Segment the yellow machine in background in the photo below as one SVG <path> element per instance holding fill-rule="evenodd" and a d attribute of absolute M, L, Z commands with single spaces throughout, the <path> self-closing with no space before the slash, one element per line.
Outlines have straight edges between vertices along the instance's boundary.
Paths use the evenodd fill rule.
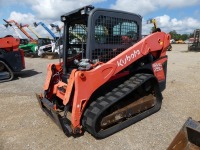
<path fill-rule="evenodd" d="M 157 24 L 156 19 L 149 19 L 148 21 L 147 19 L 147 24 L 153 24 L 154 26 L 154 28 L 152 32 L 156 32 L 156 30 L 160 28 L 157 27 Z"/>
<path fill-rule="evenodd" d="M 184 44 L 186 43 L 182 40 L 178 40 L 174 42 L 177 44 Z"/>
<path fill-rule="evenodd" d="M 154 32 L 161 32 L 161 30 L 162 29 L 158 28 L 156 19 L 149 19 L 148 21 L 147 19 L 147 24 L 153 24 L 154 26 L 152 30 L 152 34 Z M 167 50 L 168 51 L 172 51 L 172 47 L 171 42 Z"/>

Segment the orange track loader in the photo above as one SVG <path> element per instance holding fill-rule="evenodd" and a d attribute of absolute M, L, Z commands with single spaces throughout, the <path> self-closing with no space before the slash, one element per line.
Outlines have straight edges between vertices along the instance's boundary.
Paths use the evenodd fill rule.
<path fill-rule="evenodd" d="M 3 38 L 0 38 L 0 83 L 3 82 L 12 80 L 14 76 L 14 72 L 18 72 L 25 68 L 24 54 L 23 50 L 21 50 L 18 48 L 20 44 L 20 39 L 13 38 L 12 36 L 7 36 Z"/>
<path fill-rule="evenodd" d="M 166 51 L 169 45 L 170 39 L 170 35 L 163 32 L 157 32 L 147 36 L 142 39 L 141 31 L 142 17 L 139 15 L 122 11 L 95 8 L 92 6 L 85 6 L 85 7 L 72 11 L 61 16 L 61 21 L 64 22 L 64 37 L 63 62 L 55 64 L 49 64 L 43 94 L 36 94 L 39 103 L 43 111 L 54 120 L 57 125 L 63 130 L 66 135 L 75 135 L 87 131 L 96 138 L 104 138 L 129 126 L 158 111 L 161 107 L 163 97 L 161 92 L 165 89 L 166 84 L 167 62 L 167 58 Z M 68 34 L 72 32 L 82 38 L 77 40 L 78 37 Z"/>

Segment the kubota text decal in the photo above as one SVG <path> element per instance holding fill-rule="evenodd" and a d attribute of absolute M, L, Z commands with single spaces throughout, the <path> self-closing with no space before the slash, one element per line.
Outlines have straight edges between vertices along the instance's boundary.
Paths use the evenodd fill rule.
<path fill-rule="evenodd" d="M 131 55 L 126 55 L 126 57 L 125 58 L 121 58 L 118 62 L 117 60 L 117 66 L 120 67 L 118 66 L 123 66 L 127 64 L 127 62 L 129 62 L 137 56 L 140 55 L 141 51 L 140 53 L 140 50 L 134 50 L 133 53 L 129 54 Z"/>

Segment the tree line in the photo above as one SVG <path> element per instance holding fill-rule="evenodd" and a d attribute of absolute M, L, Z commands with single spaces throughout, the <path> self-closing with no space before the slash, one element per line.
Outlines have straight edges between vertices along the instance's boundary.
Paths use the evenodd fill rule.
<path fill-rule="evenodd" d="M 179 34 L 175 31 L 177 30 L 173 30 L 168 33 L 171 35 L 171 39 L 174 39 L 175 41 L 179 40 L 183 40 L 184 41 L 190 38 L 193 38 L 194 37 L 194 33 L 186 34 Z M 155 27 L 152 27 L 150 33 L 151 31 L 151 33 L 155 31 Z"/>
<path fill-rule="evenodd" d="M 183 40 L 184 41 L 190 38 L 193 38 L 194 34 L 193 36 L 193 33 L 187 34 L 179 34 L 174 30 L 172 31 L 170 31 L 169 34 L 171 35 L 171 39 L 174 39 L 175 41 L 179 40 Z"/>

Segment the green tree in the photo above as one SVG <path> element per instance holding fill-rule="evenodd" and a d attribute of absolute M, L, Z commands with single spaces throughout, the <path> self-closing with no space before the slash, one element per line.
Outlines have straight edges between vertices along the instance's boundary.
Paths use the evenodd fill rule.
<path fill-rule="evenodd" d="M 189 37 L 189 35 L 187 34 L 182 34 L 181 37 L 182 40 L 184 41 L 188 39 Z"/>
<path fill-rule="evenodd" d="M 184 34 L 179 34 L 174 30 L 172 31 L 170 31 L 169 34 L 171 35 L 171 39 L 178 40 L 183 40 L 184 41 L 190 37 L 192 35 Z"/>
<path fill-rule="evenodd" d="M 169 34 L 171 35 L 171 39 L 175 39 L 175 41 L 177 37 L 177 33 L 174 29 L 173 31 L 170 31 Z"/>
<path fill-rule="evenodd" d="M 194 37 L 194 33 L 190 33 L 189 36 L 189 38 L 193 38 Z"/>

